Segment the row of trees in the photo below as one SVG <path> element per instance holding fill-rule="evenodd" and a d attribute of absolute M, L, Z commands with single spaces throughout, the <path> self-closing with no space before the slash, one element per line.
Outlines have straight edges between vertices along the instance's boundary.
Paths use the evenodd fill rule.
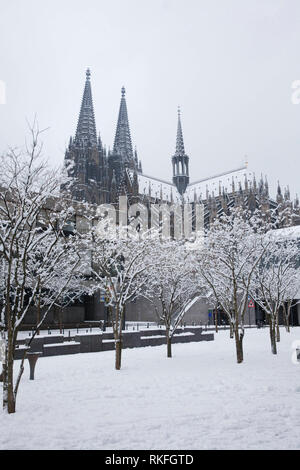
<path fill-rule="evenodd" d="M 200 234 L 194 241 L 162 239 L 158 231 L 138 231 L 129 227 L 114 227 L 104 214 L 99 213 L 97 226 L 86 208 L 86 230 L 67 232 L 66 227 L 75 210 L 60 194 L 61 187 L 67 188 L 68 179 L 58 171 L 51 171 L 42 159 L 38 140 L 40 132 L 35 126 L 32 131 L 32 146 L 22 153 L 12 150 L 1 160 L 0 191 L 0 333 L 5 345 L 5 355 L 2 372 L 3 390 L 3 408 L 10 413 L 15 412 L 17 394 L 24 367 L 24 356 L 17 377 L 14 381 L 14 354 L 17 337 L 25 317 L 31 307 L 35 306 L 38 312 L 36 329 L 32 336 L 32 340 L 53 306 L 64 305 L 85 293 L 105 292 L 110 309 L 115 343 L 115 369 L 120 370 L 122 361 L 122 340 L 125 305 L 141 295 L 147 298 L 156 312 L 158 319 L 165 327 L 168 358 L 172 356 L 171 344 L 174 333 L 190 306 L 200 298 L 223 310 L 227 316 L 235 341 L 238 364 L 243 361 L 244 321 L 249 295 L 259 304 L 269 318 L 272 353 L 276 354 L 276 331 L 280 306 L 284 307 L 287 324 L 293 300 L 297 297 L 299 283 L 297 238 L 288 236 L 285 231 L 274 231 L 275 215 L 266 222 L 259 212 L 253 213 L 234 209 L 218 218 L 204 234 Z"/>
<path fill-rule="evenodd" d="M 243 340 L 245 332 L 244 324 L 249 298 L 253 299 L 265 313 L 269 323 L 272 354 L 277 354 L 276 339 L 276 328 L 278 340 L 279 328 L 279 312 L 281 307 L 284 312 L 285 320 L 288 332 L 291 308 L 300 292 L 299 248 L 296 228 L 274 230 L 279 221 L 275 212 L 269 222 L 265 221 L 259 210 L 253 213 L 248 213 L 239 209 L 233 209 L 228 215 L 224 214 L 217 219 L 206 233 L 203 249 L 198 252 L 197 266 L 199 273 L 211 290 L 210 295 L 217 308 L 221 308 L 227 316 L 232 334 L 235 339 L 238 364 L 243 361 Z"/>
<path fill-rule="evenodd" d="M 156 232 L 148 232 L 141 234 L 123 228 L 123 233 L 104 233 L 106 221 L 100 222 L 101 229 L 93 243 L 95 289 L 108 288 L 108 297 L 114 312 L 113 322 L 116 344 L 116 368 L 121 368 L 122 331 L 121 327 L 124 317 L 124 309 L 127 302 L 138 296 L 143 296 L 151 302 L 159 320 L 165 326 L 167 349 L 167 356 L 171 357 L 171 343 L 173 335 L 191 304 L 200 298 L 220 309 L 226 314 L 232 335 L 235 339 L 237 363 L 243 362 L 243 340 L 245 333 L 245 317 L 250 297 L 254 300 L 265 313 L 269 323 L 271 350 L 273 354 L 277 354 L 276 339 L 279 340 L 279 310 L 283 309 L 288 332 L 291 308 L 299 295 L 300 279 L 300 271 L 298 267 L 299 252 L 297 234 L 289 229 L 274 230 L 274 225 L 278 222 L 274 216 L 271 223 L 263 222 L 262 214 L 258 211 L 252 213 L 233 208 L 230 213 L 221 215 L 204 234 L 204 239 L 200 235 L 194 242 L 166 240 L 161 240 Z"/>

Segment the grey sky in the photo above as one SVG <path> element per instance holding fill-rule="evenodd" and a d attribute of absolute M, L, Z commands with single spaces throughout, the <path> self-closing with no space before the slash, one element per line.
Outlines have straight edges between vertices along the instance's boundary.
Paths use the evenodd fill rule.
<path fill-rule="evenodd" d="M 177 105 L 182 107 L 182 120 L 186 151 L 190 157 L 191 181 L 222 171 L 229 170 L 241 165 L 248 156 L 250 170 L 267 175 L 273 190 L 278 178 L 283 186 L 289 184 L 292 195 L 299 191 L 300 117 L 300 105 L 291 104 L 291 83 L 300 78 L 300 0 L 100 0 L 0 0 L 0 80 L 5 81 L 7 103 L 0 106 L 0 150 L 23 143 L 26 130 L 26 117 L 30 120 L 36 112 L 41 127 L 51 127 L 44 136 L 46 155 L 56 164 L 62 162 L 69 136 L 75 133 L 87 66 L 91 68 L 91 77 L 97 129 L 100 133 L 104 144 L 112 147 L 118 112 L 121 86 L 125 87 L 133 143 L 137 145 L 138 155 L 142 161 L 144 173 L 171 180 L 171 156 L 175 148 Z"/>

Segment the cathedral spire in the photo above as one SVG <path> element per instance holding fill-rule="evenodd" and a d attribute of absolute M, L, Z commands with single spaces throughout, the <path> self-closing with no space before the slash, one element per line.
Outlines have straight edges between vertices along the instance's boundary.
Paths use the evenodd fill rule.
<path fill-rule="evenodd" d="M 181 111 L 179 105 L 178 107 L 178 118 L 177 131 L 176 144 L 176 148 L 175 155 L 178 156 L 184 156 L 185 154 L 184 144 L 183 137 L 181 121 Z"/>
<path fill-rule="evenodd" d="M 125 162 L 133 160 L 133 152 L 130 132 L 125 94 L 125 89 L 126 88 L 122 87 L 121 92 L 121 100 L 118 119 L 113 150 L 115 154 L 120 155 Z"/>
<path fill-rule="evenodd" d="M 86 79 L 84 91 L 81 106 L 75 139 L 76 144 L 96 146 L 97 144 L 97 138 L 95 121 L 90 80 L 90 69 L 87 69 L 86 74 Z"/>
<path fill-rule="evenodd" d="M 189 157 L 185 153 L 183 138 L 181 122 L 181 116 L 180 107 L 178 107 L 178 122 L 177 126 L 176 147 L 175 153 L 172 158 L 173 174 L 173 184 L 175 184 L 180 194 L 183 195 L 189 182 Z"/>

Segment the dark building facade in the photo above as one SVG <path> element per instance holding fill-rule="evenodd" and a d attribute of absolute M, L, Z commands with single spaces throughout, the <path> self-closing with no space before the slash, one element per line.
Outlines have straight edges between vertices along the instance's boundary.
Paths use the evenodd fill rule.
<path fill-rule="evenodd" d="M 77 200 L 97 204 L 114 202 L 121 188 L 125 189 L 128 184 L 126 169 L 136 172 L 141 172 L 141 162 L 138 162 L 136 150 L 133 150 L 131 139 L 125 94 L 125 87 L 122 88 L 122 93 L 119 113 L 113 150 L 107 152 L 105 147 L 102 144 L 100 134 L 97 135 L 94 113 L 89 68 L 86 73 L 86 79 L 75 138 L 71 137 L 65 156 L 65 161 L 69 166 L 69 175 L 74 178 L 74 183 L 72 189 L 72 197 Z"/>
<path fill-rule="evenodd" d="M 279 182 L 276 199 L 270 197 L 267 179 L 262 177 L 257 181 L 254 173 L 248 170 L 247 164 L 236 169 L 218 174 L 208 178 L 200 179 L 190 182 L 189 158 L 185 151 L 180 111 L 178 108 L 178 120 L 175 152 L 171 159 L 172 181 L 168 182 L 156 177 L 144 175 L 142 171 L 142 165 L 132 144 L 125 93 L 125 87 L 121 91 L 121 100 L 114 142 L 112 151 L 107 151 L 96 131 L 91 85 L 90 70 L 86 70 L 86 79 L 75 137 L 71 137 L 65 156 L 65 161 L 69 166 L 68 174 L 74 178 L 72 189 L 72 198 L 94 204 L 109 203 L 117 203 L 119 195 L 127 195 L 129 203 L 140 202 L 144 204 L 159 203 L 168 203 L 199 202 L 204 205 L 204 221 L 206 226 L 221 213 L 229 211 L 231 207 L 239 206 L 252 210 L 258 208 L 267 213 L 269 209 L 281 211 L 288 209 L 299 214 L 299 200 L 291 201 L 289 189 L 282 191 Z M 290 224 L 290 220 L 286 220 L 286 225 Z"/>

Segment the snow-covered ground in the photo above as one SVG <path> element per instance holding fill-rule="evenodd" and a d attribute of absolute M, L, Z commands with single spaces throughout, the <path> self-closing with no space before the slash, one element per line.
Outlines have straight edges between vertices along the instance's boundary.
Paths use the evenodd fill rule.
<path fill-rule="evenodd" d="M 5 415 L 0 412 L 0 449 L 300 449 L 300 365 L 292 364 L 292 342 L 300 339 L 300 328 L 294 328 L 290 335 L 281 329 L 282 339 L 277 357 L 271 355 L 268 330 L 247 330 L 244 343 L 245 351 L 245 363 L 238 365 L 235 361 L 234 342 L 230 340 L 228 331 L 219 331 L 214 342 L 207 342 L 173 345 L 173 359 L 167 359 L 165 346 L 124 350 L 123 355 L 123 370 L 114 371 L 114 351 L 89 354 L 43 358 L 38 361 L 35 381 L 29 381 L 28 364 L 20 388 L 16 415 Z"/>

